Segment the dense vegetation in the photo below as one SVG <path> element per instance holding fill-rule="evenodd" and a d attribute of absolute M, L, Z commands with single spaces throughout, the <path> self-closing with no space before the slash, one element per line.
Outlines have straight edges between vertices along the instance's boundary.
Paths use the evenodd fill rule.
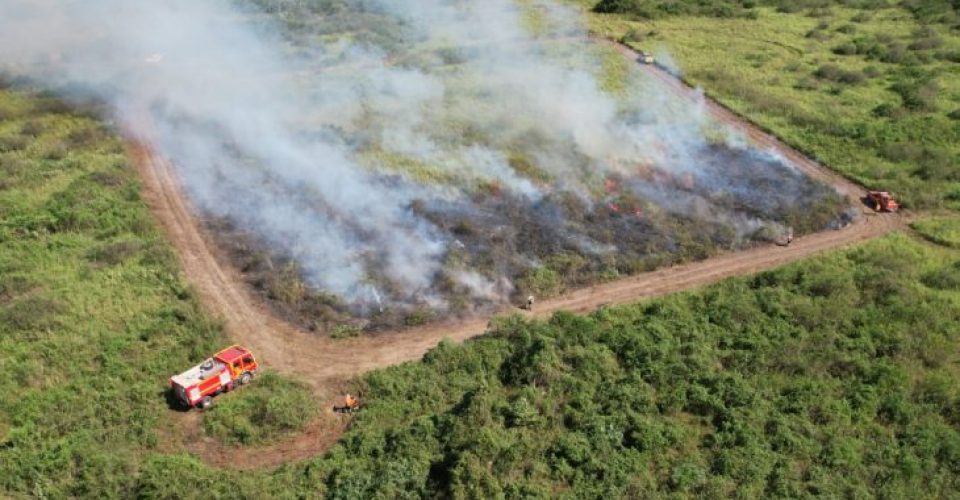
<path fill-rule="evenodd" d="M 449 496 L 493 498 L 499 496 L 638 497 L 664 495 L 756 498 L 761 496 L 930 497 L 947 495 L 960 487 L 960 392 L 956 388 L 960 311 L 960 254 L 899 235 L 774 271 L 635 306 L 609 308 L 586 317 L 560 313 L 545 323 L 506 318 L 496 323 L 490 335 L 462 346 L 441 344 L 422 361 L 376 372 L 364 377 L 369 402 L 340 443 L 327 456 L 246 481 L 278 487 L 292 495 L 324 493 L 332 498 Z M 174 479 L 188 471 L 214 483 L 221 474 L 186 458 L 155 458 L 140 483 L 142 491 L 175 496 Z"/>
<path fill-rule="evenodd" d="M 924 237 L 933 242 L 942 245 L 954 248 L 960 248 L 960 218 L 947 216 L 933 217 L 915 222 L 910 226 Z"/>
<path fill-rule="evenodd" d="M 917 20 L 923 22 L 936 22 L 955 25 L 960 22 L 960 3 L 954 0 L 905 0 L 897 2 L 892 0 L 601 0 L 593 6 L 593 12 L 623 14 L 646 19 L 671 16 L 697 16 L 721 18 L 743 17 L 753 19 L 758 17 L 758 6 L 776 7 L 778 12 L 793 13 L 806 11 L 817 13 L 832 7 L 842 7 L 872 10 L 897 6 L 905 9 L 914 15 Z"/>
<path fill-rule="evenodd" d="M 182 280 L 175 255 L 156 229 L 141 198 L 136 177 L 121 139 L 97 121 L 49 96 L 0 89 L 0 394 L 0 495 L 17 494 L 54 498 L 131 496 L 142 459 L 162 449 L 178 448 L 185 430 L 165 391 L 168 377 L 209 356 L 226 343 L 219 324 L 204 315 L 191 291 Z M 230 445 L 260 443 L 302 428 L 320 409 L 310 390 L 301 384 L 268 372 L 252 385 L 217 399 L 218 407 L 204 415 L 204 430 Z"/>
<path fill-rule="evenodd" d="M 136 473 L 139 456 L 161 445 L 168 408 L 163 393 L 167 377 L 208 355 L 224 341 L 219 326 L 202 315 L 191 293 L 180 278 L 176 257 L 155 229 L 142 200 L 121 141 L 94 120 L 69 112 L 69 108 L 53 98 L 0 91 L 0 371 L 0 491 L 49 497 L 115 495 L 130 487 L 129 476 Z"/>
<path fill-rule="evenodd" d="M 204 413 L 203 425 L 206 432 L 223 442 L 238 445 L 254 445 L 268 442 L 284 434 L 301 430 L 318 413 L 319 407 L 314 395 L 306 385 L 283 378 L 276 374 L 268 372 L 242 391 L 230 397 L 219 398 L 216 405 L 210 410 Z"/>
<path fill-rule="evenodd" d="M 960 207 L 960 22 L 955 1 L 918 0 L 899 3 L 880 1 L 808 1 L 708 2 L 692 1 L 646 2 L 577 0 L 584 7 L 607 12 L 629 12 L 633 14 L 591 14 L 592 29 L 641 49 L 665 51 L 690 83 L 704 87 L 707 93 L 798 147 L 867 186 L 897 192 L 911 208 Z M 735 19 L 719 18 L 700 7 L 713 5 L 742 9 L 750 14 Z M 651 6 L 663 5 L 654 16 L 639 17 L 630 9 L 607 9 L 606 4 Z"/>
<path fill-rule="evenodd" d="M 751 18 L 755 17 L 755 11 L 751 9 L 757 4 L 752 1 L 709 0 L 689 1 L 663 0 L 650 1 L 642 0 L 602 0 L 594 6 L 593 11 L 600 13 L 609 13 L 624 14 L 648 19 L 666 16 L 685 15 L 692 15 L 724 18 L 743 17 Z"/>

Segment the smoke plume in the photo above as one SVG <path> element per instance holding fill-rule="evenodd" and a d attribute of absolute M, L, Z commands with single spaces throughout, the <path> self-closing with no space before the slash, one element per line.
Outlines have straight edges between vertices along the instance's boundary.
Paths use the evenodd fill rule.
<path fill-rule="evenodd" d="M 387 301 L 445 307 L 436 282 L 442 274 L 479 299 L 495 300 L 513 289 L 505 280 L 523 266 L 536 266 L 544 252 L 572 250 L 597 257 L 616 251 L 616 243 L 570 209 L 623 211 L 624 196 L 635 200 L 637 218 L 650 212 L 706 220 L 731 229 L 739 241 L 763 227 L 784 222 L 778 214 L 802 201 L 827 196 L 791 166 L 767 153 L 749 150 L 735 136 L 707 118 L 701 104 L 684 101 L 637 73 L 630 73 L 625 92 L 605 91 L 600 79 L 605 70 L 602 49 L 588 42 L 578 12 L 546 0 L 332 0 L 313 10 L 296 10 L 296 2 L 273 1 L 177 0 L 134 2 L 118 0 L 0 0 L 0 69 L 69 96 L 105 101 L 126 132 L 147 142 L 175 164 L 193 201 L 205 212 L 229 219 L 298 262 L 307 283 L 361 306 Z M 459 236 L 449 228 L 468 220 L 510 240 L 516 256 L 496 259 L 481 272 L 450 263 L 462 246 L 477 255 L 489 246 L 482 239 Z M 520 233 L 502 229 L 527 215 L 508 215 L 517 205 L 559 243 L 535 248 Z M 653 234 L 654 224 L 645 220 L 623 228 Z"/>

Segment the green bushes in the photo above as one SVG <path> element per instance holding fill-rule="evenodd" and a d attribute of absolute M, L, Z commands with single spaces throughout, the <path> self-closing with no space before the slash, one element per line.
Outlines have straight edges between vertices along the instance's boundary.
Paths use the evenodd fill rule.
<path fill-rule="evenodd" d="M 939 86 L 936 81 L 919 79 L 911 81 L 899 81 L 892 86 L 892 90 L 899 94 L 905 108 L 916 111 L 936 111 L 937 107 L 936 103 L 939 91 Z"/>
<path fill-rule="evenodd" d="M 430 310 L 426 308 L 419 308 L 407 313 L 404 317 L 403 322 L 405 326 L 413 327 L 426 324 L 432 320 L 436 315 Z"/>
<path fill-rule="evenodd" d="M 26 146 L 16 151 L 0 152 L 0 173 L 7 187 L 0 192 L 0 391 L 0 496 L 77 497 L 105 498 L 134 496 L 142 459 L 160 444 L 159 430 L 169 410 L 163 396 L 167 377 L 207 356 L 224 343 L 219 326 L 205 318 L 178 276 L 176 262 L 154 228 L 138 195 L 118 139 L 104 134 L 93 120 L 67 113 L 69 108 L 49 99 L 8 90 L 0 92 L 0 109 L 7 110 L 5 131 L 19 130 Z M 57 144 L 65 136 L 77 139 L 64 154 L 51 155 L 47 144 Z"/>
<path fill-rule="evenodd" d="M 841 83 L 854 85 L 863 83 L 866 79 L 866 75 L 861 72 L 843 70 L 837 65 L 828 64 L 821 66 L 814 74 L 819 78 L 836 82 Z"/>
<path fill-rule="evenodd" d="M 939 269 L 930 272 L 922 277 L 922 282 L 926 286 L 941 290 L 953 290 L 960 291 L 960 267 L 954 265 L 952 266 L 945 266 Z"/>
<path fill-rule="evenodd" d="M 293 469 L 310 473 L 294 485 L 300 491 L 312 491 L 318 484 L 359 496 L 388 496 L 405 489 L 421 496 L 494 495 L 509 492 L 566 491 L 572 496 L 647 497 L 679 493 L 689 495 L 841 494 L 855 490 L 866 496 L 899 491 L 934 497 L 957 486 L 953 466 L 960 435 L 949 423 L 960 397 L 945 377 L 957 347 L 958 295 L 922 284 L 944 259 L 956 260 L 956 254 L 928 248 L 903 236 L 893 236 L 859 248 L 689 293 L 632 306 L 608 308 L 586 317 L 561 312 L 547 322 L 527 322 L 513 316 L 494 322 L 492 334 L 459 347 L 444 343 L 418 363 L 395 367 L 366 376 L 367 404 L 341 442 L 328 455 Z M 405 474 L 373 474 L 402 463 Z M 922 457 L 922 468 L 904 462 L 902 456 Z"/>
<path fill-rule="evenodd" d="M 331 338 L 336 339 L 341 339 L 357 337 L 362 333 L 362 328 L 353 324 L 340 324 L 331 329 L 330 334 Z"/>
<path fill-rule="evenodd" d="M 548 297 L 556 295 L 561 292 L 563 282 L 560 274 L 550 268 L 544 267 L 537 267 L 530 270 L 518 280 L 518 286 L 522 293 L 531 293 L 539 297 Z"/>
<path fill-rule="evenodd" d="M 65 309 L 64 305 L 58 300 L 37 296 L 28 296 L 15 301 L 0 310 L 0 332 L 6 333 L 49 330 L 57 325 L 56 319 Z"/>
<path fill-rule="evenodd" d="M 942 22 L 947 23 L 957 21 L 957 13 L 960 7 L 956 2 L 949 0 L 902 0 L 901 5 L 908 10 L 921 21 L 932 22 Z"/>
<path fill-rule="evenodd" d="M 255 382 L 232 393 L 218 396 L 215 407 L 203 413 L 203 427 L 208 434 L 230 444 L 241 445 L 252 445 L 265 443 L 285 434 L 302 429 L 317 413 L 319 409 L 311 391 L 304 385 L 268 372 L 258 377 Z"/>
<path fill-rule="evenodd" d="M 960 248 L 960 220 L 956 217 L 936 217 L 914 222 L 910 226 L 925 238 L 935 243 L 953 248 Z"/>
<path fill-rule="evenodd" d="M 941 51 L 936 54 L 936 58 L 946 61 L 954 63 L 960 63 L 960 51 Z"/>
<path fill-rule="evenodd" d="M 119 264 L 139 253 L 143 247 L 143 243 L 138 240 L 121 240 L 100 245 L 88 253 L 88 258 L 93 264 L 110 266 Z"/>
<path fill-rule="evenodd" d="M 751 1 L 706 0 L 690 1 L 662 0 L 653 1 L 633 0 L 600 0 L 593 8 L 594 12 L 624 14 L 649 19 L 666 16 L 689 15 L 722 18 L 751 18 L 756 15 L 750 10 L 755 4 Z"/>
<path fill-rule="evenodd" d="M 907 49 L 916 51 L 921 50 L 931 50 L 939 48 L 944 45 L 944 40 L 937 36 L 931 36 L 929 37 L 919 39 L 909 45 Z"/>

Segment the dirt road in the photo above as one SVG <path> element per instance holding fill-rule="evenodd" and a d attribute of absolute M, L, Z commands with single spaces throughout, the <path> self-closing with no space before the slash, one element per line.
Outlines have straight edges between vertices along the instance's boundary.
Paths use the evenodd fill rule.
<path fill-rule="evenodd" d="M 210 313 L 223 319 L 229 337 L 252 348 L 269 368 L 312 384 L 320 397 L 330 402 L 344 381 L 367 371 L 420 358 L 445 337 L 458 342 L 483 334 L 489 321 L 485 318 L 435 324 L 408 330 L 346 340 L 334 340 L 306 332 L 274 317 L 247 287 L 242 278 L 204 234 L 169 162 L 145 147 L 136 147 L 133 152 L 143 183 L 143 196 L 178 253 L 184 272 Z M 710 284 L 727 277 L 766 270 L 831 249 L 880 236 L 903 226 L 898 216 L 863 214 L 846 228 L 798 238 L 789 247 L 768 246 L 723 254 L 703 261 L 659 270 L 576 291 L 538 303 L 532 316 L 545 317 L 559 310 L 588 312 L 604 305 L 621 304 Z M 254 452 L 231 449 L 199 435 L 196 412 L 178 417 L 195 429 L 185 436 L 186 448 L 214 464 L 248 468 L 269 466 L 317 455 L 332 444 L 345 426 L 343 418 L 331 414 L 327 403 L 325 415 L 304 434 Z M 853 200 L 865 193 L 861 187 L 826 169 L 708 99 L 704 104 L 712 115 L 742 131 L 755 144 L 778 151 L 810 175 L 833 185 Z M 646 71 L 683 97 L 700 100 L 702 96 L 656 66 L 643 66 Z M 609 41 L 631 60 L 637 60 L 636 52 Z"/>

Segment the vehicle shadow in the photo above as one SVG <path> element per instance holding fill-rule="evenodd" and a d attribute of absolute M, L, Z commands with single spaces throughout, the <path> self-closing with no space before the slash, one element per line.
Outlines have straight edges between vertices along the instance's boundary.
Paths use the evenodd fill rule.
<path fill-rule="evenodd" d="M 163 391 L 162 395 L 165 399 L 168 409 L 175 411 L 185 413 L 192 409 L 180 399 L 176 395 L 172 389 L 168 388 Z"/>

